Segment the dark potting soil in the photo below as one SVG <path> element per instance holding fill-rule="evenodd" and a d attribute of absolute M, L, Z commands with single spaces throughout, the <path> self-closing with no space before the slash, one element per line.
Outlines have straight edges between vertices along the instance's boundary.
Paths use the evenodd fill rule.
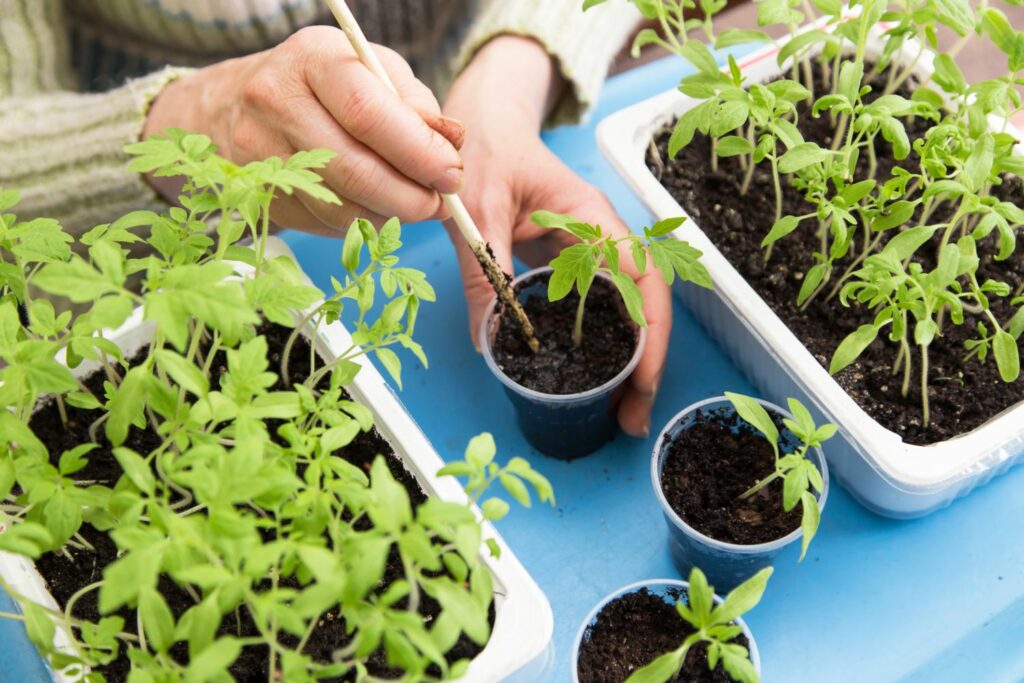
<path fill-rule="evenodd" d="M 680 597 L 681 591 L 674 589 L 669 591 L 672 603 L 652 593 L 645 587 L 611 601 L 601 610 L 592 626 L 587 630 L 580 647 L 577 670 L 580 683 L 622 683 L 636 670 L 648 664 L 661 655 L 678 648 L 694 629 L 680 617 L 673 604 Z M 706 645 L 698 644 L 688 653 L 679 676 L 671 680 L 690 683 L 729 683 L 731 679 L 720 664 L 713 671 L 708 667 Z M 745 635 L 741 634 L 733 641 L 746 647 L 749 643 Z"/>
<path fill-rule="evenodd" d="M 838 344 L 861 324 L 872 322 L 874 315 L 864 306 L 843 307 L 837 299 L 819 295 L 803 312 L 795 305 L 805 272 L 813 264 L 810 256 L 819 246 L 818 232 L 805 222 L 799 230 L 775 244 L 770 262 L 765 263 L 760 242 L 771 228 L 776 208 L 770 166 L 759 167 L 745 197 L 740 192 L 743 174 L 738 158 L 720 159 L 717 172 L 711 170 L 709 140 L 700 135 L 667 166 L 660 181 L 739 272 L 826 369 Z M 925 427 L 922 422 L 917 348 L 914 355 L 914 376 L 908 396 L 902 396 L 902 378 L 891 373 L 898 346 L 881 334 L 858 361 L 837 374 L 836 380 L 874 419 L 912 444 L 930 444 L 971 431 L 1024 397 L 1024 378 L 1009 384 L 1002 382 L 994 360 L 964 362 L 964 341 L 974 334 L 977 318 L 967 312 L 963 326 L 945 325 L 945 334 L 930 346 L 930 425 Z M 1024 280 L 1024 249 L 1019 249 L 1006 261 L 996 262 L 995 235 L 979 244 L 979 282 L 989 278 L 1006 282 L 1015 290 Z M 815 119 L 802 110 L 799 125 L 805 139 L 830 146 L 834 129 L 827 114 Z M 813 211 L 800 193 L 784 181 L 783 215 L 801 215 Z M 1014 176 L 995 189 L 996 196 L 1024 207 L 1024 184 Z M 888 178 L 895 162 L 889 145 L 879 138 L 876 148 L 879 180 Z M 911 139 L 924 135 L 929 123 L 918 118 L 906 126 Z M 661 159 L 667 159 L 668 129 L 656 138 Z M 1002 302 L 992 307 L 999 320 L 1007 321 L 1012 314 Z M 852 255 L 837 263 L 833 284 L 852 259 Z M 916 169 L 919 157 L 913 152 L 902 164 Z M 816 92 L 824 92 L 819 68 Z M 861 155 L 861 172 L 866 172 L 866 154 Z M 898 93 L 910 97 L 912 85 Z"/>
<path fill-rule="evenodd" d="M 117 547 L 107 534 L 84 523 L 79 533 L 95 548 L 96 552 L 68 547 L 68 554 L 52 553 L 43 556 L 35 563 L 54 597 L 62 607 L 79 590 L 100 579 L 104 568 L 117 558 Z M 90 441 L 88 430 L 97 413 L 68 406 L 68 427 L 63 427 L 56 404 L 50 403 L 41 407 L 32 419 L 31 427 L 48 448 L 55 466 L 63 451 Z M 384 438 L 375 429 L 359 434 L 354 441 L 336 454 L 368 472 L 375 457 L 385 455 L 390 472 L 407 490 L 414 506 L 425 501 L 427 496 Z M 334 651 L 347 645 L 352 639 L 345 631 L 345 622 L 335 610 L 323 615 L 304 651 L 319 662 L 330 662 Z M 91 481 L 112 487 L 121 475 L 121 470 L 108 443 L 101 437 L 101 445 L 87 455 L 90 464 L 73 476 L 78 481 Z M 228 671 L 239 682 L 268 681 L 268 649 L 264 646 L 248 646 Z M 278 370 L 282 351 L 291 332 L 288 328 L 268 323 L 257 331 L 268 339 L 270 370 Z M 186 591 L 165 576 L 160 579 L 159 589 L 177 618 L 195 602 Z M 231 619 L 224 620 L 218 635 L 257 636 L 259 632 L 247 610 L 240 608 L 238 625 Z M 142 430 L 133 427 L 124 445 L 141 453 L 151 452 L 162 442 L 150 429 Z M 75 603 L 72 616 L 91 621 L 99 620 L 98 591 L 90 591 Z M 108 665 L 97 669 L 112 683 L 126 680 L 131 665 L 123 650 L 121 656 Z M 447 656 L 449 663 L 474 657 L 483 649 L 463 635 Z M 308 368 L 310 346 L 301 336 L 292 348 L 290 375 L 300 368 Z M 404 576 L 398 553 L 392 548 L 380 591 Z M 398 677 L 401 673 L 388 668 L 383 650 L 373 655 L 369 665 L 371 675 L 386 678 Z M 424 594 L 419 612 L 428 621 L 440 615 L 440 604 Z M 211 383 L 219 387 L 219 376 L 227 370 L 226 358 L 222 352 L 212 363 Z M 133 610 L 125 608 L 117 613 L 125 619 L 125 630 L 137 634 L 137 624 Z M 102 395 L 103 373 L 99 372 L 88 377 L 85 383 L 94 394 Z M 187 646 L 181 642 L 170 652 L 179 662 L 187 662 Z M 294 648 L 298 641 L 286 633 L 281 639 L 284 644 Z M 286 389 L 279 377 L 271 392 Z M 495 619 L 492 604 L 491 623 Z"/>
<path fill-rule="evenodd" d="M 570 394 L 582 392 L 601 386 L 619 374 L 632 358 L 637 342 L 636 329 L 632 322 L 623 317 L 620 296 L 614 286 L 601 278 L 595 279 L 585 303 L 582 344 L 576 348 L 572 339 L 579 299 L 575 290 L 558 302 L 549 302 L 546 293 L 547 273 L 538 275 L 517 285 L 517 293 L 542 281 L 545 285 L 523 302 L 523 307 L 534 328 L 541 349 L 536 353 L 531 352 L 516 326 L 503 320 L 495 338 L 493 352 L 496 364 L 508 377 L 521 386 L 546 394 Z"/>
<path fill-rule="evenodd" d="M 739 499 L 741 495 L 774 471 L 774 453 L 768 441 L 731 411 L 699 411 L 693 425 L 680 433 L 670 445 L 663 469 L 661 486 L 669 504 L 685 522 L 705 535 L 724 542 L 747 545 L 769 542 L 784 537 L 799 527 L 801 519 L 800 505 L 786 513 L 782 506 L 783 482 L 776 480 L 747 499 Z"/>

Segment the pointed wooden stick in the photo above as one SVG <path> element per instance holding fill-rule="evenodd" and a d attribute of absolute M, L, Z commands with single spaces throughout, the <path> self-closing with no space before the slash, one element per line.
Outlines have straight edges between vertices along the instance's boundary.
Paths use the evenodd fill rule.
<path fill-rule="evenodd" d="M 463 238 L 473 253 L 505 309 L 511 312 L 531 350 L 535 353 L 540 348 L 533 327 L 514 292 L 509 279 L 499 266 L 458 194 L 441 194 L 442 198 Z M 325 0 L 362 63 L 384 83 L 394 94 L 399 93 L 367 40 L 345 0 Z"/>

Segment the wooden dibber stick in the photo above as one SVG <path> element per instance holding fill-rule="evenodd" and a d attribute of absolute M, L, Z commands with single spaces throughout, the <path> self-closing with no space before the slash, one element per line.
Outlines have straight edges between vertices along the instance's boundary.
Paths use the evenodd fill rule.
<path fill-rule="evenodd" d="M 463 238 L 475 256 L 487 278 L 505 309 L 511 312 L 531 350 L 536 353 L 540 348 L 533 327 L 521 305 L 508 279 L 489 251 L 486 243 L 458 194 L 441 194 L 442 198 Z M 397 90 L 367 40 L 345 0 L 325 0 L 362 63 L 390 89 L 397 94 Z"/>

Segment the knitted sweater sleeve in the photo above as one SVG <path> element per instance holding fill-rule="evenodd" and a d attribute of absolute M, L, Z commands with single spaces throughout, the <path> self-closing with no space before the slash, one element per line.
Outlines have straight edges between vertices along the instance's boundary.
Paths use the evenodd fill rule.
<path fill-rule="evenodd" d="M 165 69 L 103 94 L 81 94 L 72 91 L 62 0 L 0 0 L 0 188 L 18 190 L 22 198 L 16 210 L 22 218 L 46 216 L 58 219 L 72 232 L 81 232 L 130 210 L 158 205 L 158 197 L 139 174 L 128 171 L 128 159 L 122 148 L 139 139 L 150 102 L 180 70 Z"/>
<path fill-rule="evenodd" d="M 639 14 L 627 0 L 611 0 L 586 12 L 582 10 L 583 0 L 490 0 L 474 23 L 459 55 L 456 66 L 459 71 L 468 64 L 477 50 L 494 37 L 505 34 L 529 36 L 542 44 L 555 59 L 563 76 L 571 86 L 552 114 L 549 124 L 570 123 L 579 121 L 596 100 L 610 65 L 638 24 Z"/>

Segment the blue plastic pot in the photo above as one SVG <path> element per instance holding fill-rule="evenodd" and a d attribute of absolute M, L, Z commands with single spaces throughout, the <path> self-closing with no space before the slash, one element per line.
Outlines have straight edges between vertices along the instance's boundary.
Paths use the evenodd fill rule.
<path fill-rule="evenodd" d="M 577 634 L 573 647 L 571 662 L 573 683 L 581 683 L 578 674 L 578 660 L 581 647 L 585 639 L 589 637 L 589 631 L 596 622 L 598 616 L 608 604 L 622 596 L 647 588 L 650 593 L 660 596 L 669 604 L 675 604 L 675 600 L 668 592 L 673 589 L 681 590 L 679 598 L 686 601 L 688 594 L 688 581 L 665 579 L 657 579 L 634 583 L 609 594 L 594 607 L 584 620 Z M 740 618 L 735 621 L 747 639 L 750 659 L 760 677 L 761 667 L 758 650 L 752 633 L 744 620 Z M 716 594 L 713 599 L 716 605 L 724 601 Z"/>
<path fill-rule="evenodd" d="M 561 459 L 570 460 L 590 454 L 612 439 L 617 431 L 616 412 L 625 389 L 625 382 L 635 369 L 643 352 L 646 339 L 646 330 L 638 327 L 635 351 L 629 363 L 613 378 L 604 384 L 584 392 L 569 394 L 548 394 L 532 390 L 516 383 L 503 372 L 495 360 L 491 346 L 504 319 L 497 312 L 497 300 L 488 309 L 480 329 L 480 347 L 488 368 L 502 384 L 515 409 L 520 429 L 531 445 L 544 454 Z M 515 279 L 513 284 L 520 287 L 518 294 L 522 303 L 532 297 L 547 297 L 547 275 L 552 269 L 545 267 L 526 272 Z M 622 312 L 624 319 L 630 320 L 623 305 Z"/>
<path fill-rule="evenodd" d="M 662 489 L 661 477 L 669 444 L 694 424 L 698 411 L 732 416 L 735 412 L 727 398 L 723 396 L 711 398 L 694 404 L 682 410 L 672 419 L 661 433 L 654 447 L 651 468 L 652 483 L 668 527 L 668 540 L 673 561 L 682 576 L 688 576 L 691 569 L 696 566 L 704 572 L 710 584 L 723 592 L 727 592 L 772 563 L 775 558 L 784 548 L 802 539 L 802 531 L 799 527 L 784 537 L 762 544 L 744 545 L 724 542 L 705 535 L 687 524 L 669 504 Z M 825 458 L 820 448 L 811 448 L 806 455 L 822 473 L 823 489 L 818 498 L 819 511 L 824 509 L 829 489 L 828 469 Z M 801 443 L 787 428 L 780 433 L 780 445 L 784 451 L 792 451 Z M 791 414 L 775 404 L 760 399 L 761 405 L 771 414 L 792 419 Z"/>

